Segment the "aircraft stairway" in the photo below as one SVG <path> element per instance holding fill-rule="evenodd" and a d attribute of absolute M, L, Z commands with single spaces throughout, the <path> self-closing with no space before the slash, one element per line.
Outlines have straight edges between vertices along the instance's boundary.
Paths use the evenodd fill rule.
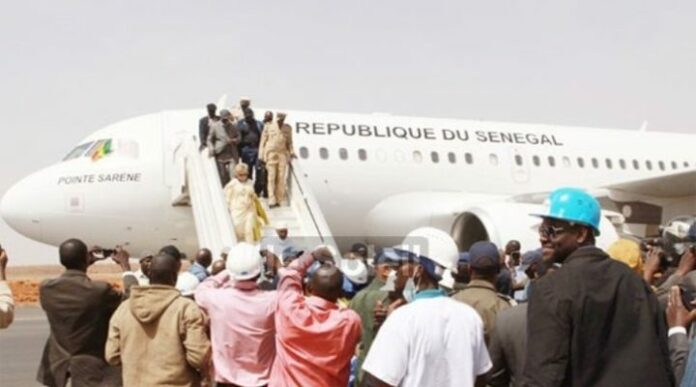
<path fill-rule="evenodd" d="M 185 140 L 175 149 L 174 161 L 177 165 L 178 183 L 173 185 L 172 204 L 176 206 L 181 205 L 190 206 L 192 210 L 199 246 L 208 248 L 213 252 L 213 256 L 218 256 L 225 246 L 233 246 L 236 242 L 232 220 L 225 199 L 214 158 L 208 157 L 207 150 L 199 151 L 197 136 Z"/>
<path fill-rule="evenodd" d="M 208 248 L 213 252 L 213 256 L 218 256 L 225 246 L 232 246 L 237 243 L 232 219 L 229 212 L 214 158 L 208 157 L 207 150 L 199 151 L 197 136 L 192 136 L 184 139 L 174 150 L 174 161 L 177 173 L 171 194 L 172 206 L 190 206 L 192 210 L 199 246 Z M 310 188 L 305 174 L 297 162 L 289 168 L 288 179 L 287 202 L 279 207 L 269 209 L 266 198 L 261 200 L 270 224 L 263 228 L 263 239 L 275 237 L 275 228 L 282 223 L 287 226 L 289 236 L 295 246 L 300 249 L 312 248 L 320 244 L 327 245 L 338 251 L 337 246 L 317 201 Z M 283 252 L 275 252 L 279 257 Z"/>

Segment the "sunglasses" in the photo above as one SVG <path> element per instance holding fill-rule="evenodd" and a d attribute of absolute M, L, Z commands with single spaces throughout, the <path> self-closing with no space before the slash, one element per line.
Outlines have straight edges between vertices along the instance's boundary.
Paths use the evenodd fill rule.
<path fill-rule="evenodd" d="M 543 225 L 538 228 L 538 232 L 540 236 L 554 238 L 568 231 L 570 227 L 555 226 L 549 225 L 545 226 Z"/>

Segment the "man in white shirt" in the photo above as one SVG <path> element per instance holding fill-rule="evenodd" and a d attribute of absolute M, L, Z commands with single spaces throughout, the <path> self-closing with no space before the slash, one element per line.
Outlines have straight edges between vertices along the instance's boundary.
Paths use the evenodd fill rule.
<path fill-rule="evenodd" d="M 451 237 L 442 231 L 429 228 L 413 230 L 403 243 L 406 249 L 419 257 L 413 278 L 408 279 L 404 294 L 409 303 L 391 313 L 379 331 L 363 365 L 365 376 L 363 386 L 473 386 L 492 366 L 485 344 L 482 321 L 474 309 L 467 305 L 451 299 L 437 286 L 445 269 L 452 269 L 456 264 L 458 256 L 457 248 Z M 415 239 L 425 240 L 425 244 L 411 250 L 406 242 Z M 428 250 L 423 252 L 423 245 Z"/>
<path fill-rule="evenodd" d="M 283 253 L 287 247 L 295 247 L 288 235 L 288 227 L 287 223 L 283 222 L 278 222 L 275 227 L 276 236 L 270 236 L 263 239 L 261 243 L 261 249 L 269 251 L 278 257 L 282 257 Z"/>

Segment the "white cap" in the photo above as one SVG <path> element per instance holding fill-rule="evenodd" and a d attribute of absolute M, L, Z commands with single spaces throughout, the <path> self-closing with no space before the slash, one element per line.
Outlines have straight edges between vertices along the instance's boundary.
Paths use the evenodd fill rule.
<path fill-rule="evenodd" d="M 368 270 L 365 264 L 361 260 L 353 259 L 342 259 L 339 265 L 339 269 L 349 280 L 355 284 L 362 285 L 368 283 Z"/>
<path fill-rule="evenodd" d="M 175 287 L 175 288 L 181 292 L 182 296 L 189 296 L 193 295 L 196 288 L 200 283 L 199 279 L 193 274 L 189 272 L 183 272 L 179 273 Z"/>
<path fill-rule="evenodd" d="M 288 227 L 287 222 L 278 222 L 277 224 L 276 222 L 275 229 L 277 230 L 279 230 L 286 229 L 287 231 Z"/>
<path fill-rule="evenodd" d="M 260 275 L 262 263 L 262 257 L 260 256 L 258 247 L 254 245 L 244 242 L 240 242 L 232 248 L 227 258 L 226 267 L 233 279 L 239 281 L 248 280 Z"/>
<path fill-rule="evenodd" d="M 456 272 L 458 257 L 458 249 L 455 242 L 450 235 L 443 231 L 432 227 L 422 227 L 412 231 L 407 235 L 402 244 L 401 248 L 418 256 L 426 257 L 441 266 Z"/>

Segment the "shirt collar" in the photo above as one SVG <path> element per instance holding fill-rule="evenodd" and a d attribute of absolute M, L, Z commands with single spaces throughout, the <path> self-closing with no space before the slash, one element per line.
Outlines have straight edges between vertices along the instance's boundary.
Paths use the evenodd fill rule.
<path fill-rule="evenodd" d="M 62 275 L 62 276 L 75 277 L 79 276 L 80 277 L 87 277 L 87 276 L 86 272 L 79 270 L 70 269 L 66 269 Z"/>
<path fill-rule="evenodd" d="M 443 290 L 439 289 L 428 289 L 426 290 L 420 291 L 416 293 L 414 300 L 424 299 L 428 299 L 442 297 L 446 296 L 446 294 Z"/>
<path fill-rule="evenodd" d="M 494 285 L 487 281 L 483 280 L 479 280 L 475 279 L 476 280 L 472 280 L 469 282 L 467 287 L 486 288 L 491 290 L 496 291 L 496 289 Z"/>
<path fill-rule="evenodd" d="M 306 298 L 306 303 L 319 308 L 322 309 L 338 309 L 338 305 L 322 298 L 315 296 L 310 296 Z"/>

